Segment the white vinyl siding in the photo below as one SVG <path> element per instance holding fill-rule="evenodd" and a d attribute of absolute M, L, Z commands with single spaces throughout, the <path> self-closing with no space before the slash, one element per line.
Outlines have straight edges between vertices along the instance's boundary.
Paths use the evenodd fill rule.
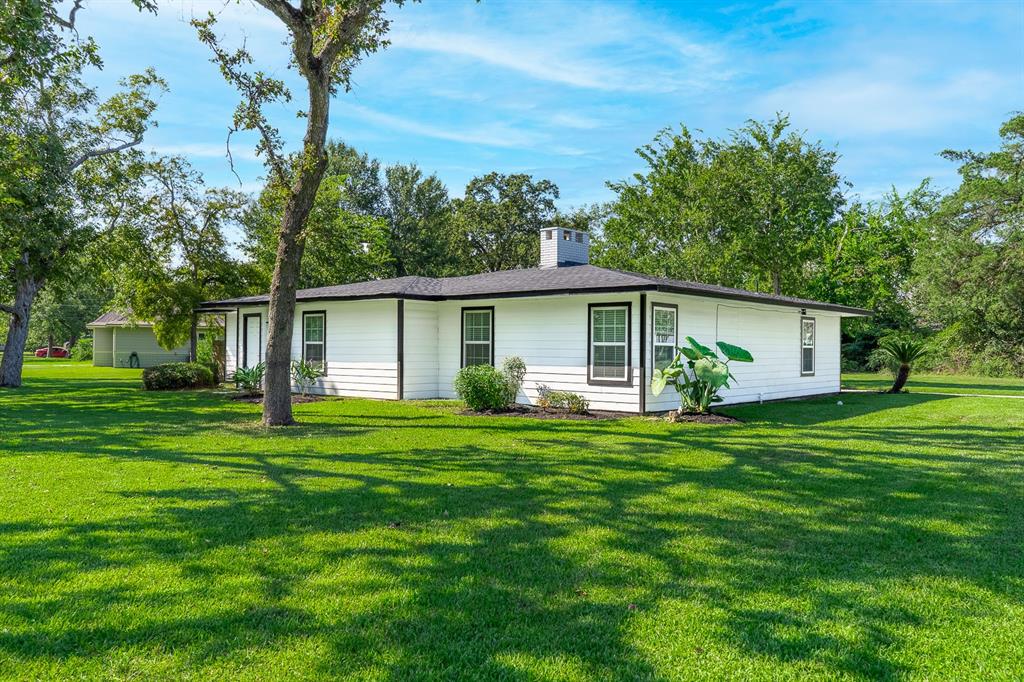
<path fill-rule="evenodd" d="M 508 356 L 520 356 L 528 368 L 519 402 L 536 403 L 539 386 L 581 394 L 590 400 L 592 409 L 638 412 L 640 391 L 646 391 L 646 410 L 657 411 L 677 408 L 677 394 L 670 388 L 657 398 L 648 392 L 655 344 L 668 345 L 668 340 L 655 333 L 657 326 L 667 333 L 667 320 L 659 322 L 652 308 L 676 305 L 677 337 L 691 336 L 710 347 L 719 339 L 744 347 L 754 355 L 755 363 L 730 363 L 738 382 L 723 393 L 726 403 L 779 399 L 839 391 L 839 314 L 815 310 L 815 375 L 800 376 L 802 352 L 800 310 L 786 307 L 662 293 L 648 303 L 646 334 L 639 334 L 639 293 L 613 293 L 457 301 L 404 301 L 403 398 L 455 398 L 452 382 L 463 360 L 463 308 L 494 308 L 487 336 L 497 366 Z M 292 349 L 293 359 L 302 358 L 302 312 L 325 312 L 324 351 L 327 374 L 311 390 L 316 393 L 345 396 L 390 399 L 397 397 L 397 299 L 300 302 L 297 307 Z M 629 302 L 625 381 L 591 381 L 588 365 L 588 334 L 592 309 L 621 309 Z M 600 342 L 622 348 L 622 313 L 601 320 Z M 233 372 L 242 341 L 235 338 L 236 314 L 228 313 L 227 342 L 228 372 Z M 639 338 L 644 335 L 648 357 L 644 387 L 639 385 Z M 241 307 L 241 314 L 261 312 L 266 343 L 266 306 Z"/>
<path fill-rule="evenodd" d="M 487 309 L 464 309 L 462 317 L 462 329 L 463 347 L 462 366 L 468 366 L 486 364 L 491 364 L 493 355 L 493 340 L 492 336 L 493 324 L 493 310 Z"/>
<path fill-rule="evenodd" d="M 813 375 L 815 371 L 815 319 L 804 317 L 801 321 L 800 344 L 801 342 L 801 375 Z"/>
<path fill-rule="evenodd" d="M 438 384 L 438 303 L 429 301 L 406 300 L 404 304 L 404 352 L 403 397 L 407 399 L 424 399 L 435 398 L 440 395 Z"/>
<path fill-rule="evenodd" d="M 300 359 L 302 355 L 302 312 L 322 312 L 326 315 L 324 374 L 310 390 L 315 393 L 355 397 L 393 399 L 397 398 L 397 301 L 393 299 L 352 301 L 319 301 L 297 304 L 292 341 L 292 360 Z"/>
<path fill-rule="evenodd" d="M 627 365 L 629 334 L 629 306 L 601 306 L 590 308 L 591 321 L 590 379 L 600 381 L 626 381 L 630 378 Z"/>
<path fill-rule="evenodd" d="M 590 399 L 592 409 L 636 412 L 639 408 L 636 359 L 639 355 L 638 334 L 632 333 L 630 354 L 632 361 L 629 371 L 633 387 L 624 382 L 590 385 L 588 371 L 588 331 L 590 303 L 620 304 L 628 300 L 632 302 L 632 329 L 638 329 L 639 295 L 619 294 L 570 295 L 479 300 L 471 302 L 473 306 L 494 306 L 494 346 L 495 362 L 499 367 L 507 356 L 521 357 L 528 368 L 518 402 L 535 404 L 539 386 L 578 393 Z M 452 383 L 461 364 L 460 321 L 465 301 L 443 301 L 438 303 L 438 352 L 437 356 L 439 397 L 456 398 Z M 407 331 L 406 348 L 415 342 Z"/>
<path fill-rule="evenodd" d="M 323 369 L 325 360 L 325 314 L 318 312 L 307 312 L 302 315 L 303 333 L 303 361 Z"/>
<path fill-rule="evenodd" d="M 655 304 L 652 308 L 653 331 L 652 336 L 652 348 L 653 368 L 662 369 L 669 365 L 677 352 L 677 309 L 673 307 L 661 306 Z"/>
<path fill-rule="evenodd" d="M 797 370 L 801 363 L 801 311 L 795 308 L 679 295 L 659 295 L 659 299 L 678 306 L 678 333 L 680 339 L 690 336 L 712 348 L 719 339 L 745 348 L 754 356 L 754 363 L 731 362 L 729 367 L 738 380 L 722 393 L 725 403 L 755 402 L 838 392 L 840 388 L 840 314 L 814 310 L 816 321 L 816 370 L 814 376 L 801 376 Z M 646 379 L 646 410 L 653 411 L 676 409 L 678 405 L 678 395 L 670 386 L 658 397 L 649 393 L 650 372 Z"/>

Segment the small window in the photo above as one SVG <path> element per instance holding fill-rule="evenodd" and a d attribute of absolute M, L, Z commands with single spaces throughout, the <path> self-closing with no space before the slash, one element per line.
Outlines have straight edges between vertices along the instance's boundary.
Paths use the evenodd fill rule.
<path fill-rule="evenodd" d="M 462 366 L 493 364 L 493 308 L 463 308 L 462 331 L 463 345 Z"/>
<path fill-rule="evenodd" d="M 590 306 L 590 380 L 600 382 L 627 382 L 631 380 L 629 364 L 630 308 L 628 304 Z"/>
<path fill-rule="evenodd" d="M 323 369 L 325 365 L 325 312 L 303 312 L 303 361 L 317 366 Z"/>
<path fill-rule="evenodd" d="M 567 241 L 571 241 L 571 232 L 567 230 L 563 230 L 563 240 Z"/>
<path fill-rule="evenodd" d="M 669 365 L 677 352 L 677 310 L 675 306 L 656 305 L 653 308 L 653 331 L 652 338 L 653 348 L 652 352 L 654 368 L 663 369 Z"/>
<path fill-rule="evenodd" d="M 583 233 L 581 232 L 576 232 L 575 235 L 575 239 L 577 243 L 583 243 Z"/>
<path fill-rule="evenodd" d="M 553 238 L 553 230 L 546 230 L 545 232 L 545 236 L 546 240 L 552 240 Z"/>
<path fill-rule="evenodd" d="M 815 370 L 814 364 L 815 360 L 815 319 L 805 317 L 801 319 L 801 375 L 813 375 Z"/>

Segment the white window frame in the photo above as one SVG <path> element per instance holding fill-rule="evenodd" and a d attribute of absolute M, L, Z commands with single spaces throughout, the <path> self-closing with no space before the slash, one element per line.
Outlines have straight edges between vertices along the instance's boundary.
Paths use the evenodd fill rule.
<path fill-rule="evenodd" d="M 304 363 L 309 362 L 308 358 L 307 349 L 309 345 L 319 345 L 321 349 L 321 359 L 319 366 L 321 370 L 326 369 L 326 311 L 304 311 L 302 314 L 302 359 Z M 306 326 L 307 319 L 318 317 L 322 320 L 322 337 L 320 341 L 309 341 L 306 336 L 307 330 Z"/>
<path fill-rule="evenodd" d="M 660 347 L 671 347 L 673 358 L 678 351 L 678 306 L 671 304 L 667 304 L 653 303 L 651 315 L 651 339 L 652 343 L 651 352 L 651 363 L 653 368 L 660 369 L 657 365 L 657 355 L 656 350 Z M 673 324 L 672 343 L 659 343 L 657 329 L 657 313 L 659 310 L 671 312 L 673 317 Z"/>
<path fill-rule="evenodd" d="M 801 376 L 814 376 L 816 367 L 816 318 L 813 317 L 801 316 L 799 329 L 800 341 L 799 367 Z M 806 370 L 804 366 L 804 352 L 807 348 L 811 349 L 811 366 L 810 370 Z M 811 340 L 809 344 L 805 343 L 804 332 L 804 325 L 809 322 L 811 326 Z"/>
<path fill-rule="evenodd" d="M 466 351 L 468 345 L 484 345 L 488 346 L 489 365 L 494 365 L 494 332 L 495 328 L 494 323 L 494 306 L 486 307 L 463 307 L 461 311 L 461 330 L 460 334 L 461 340 L 460 346 L 461 360 L 460 367 L 466 367 L 467 354 Z M 470 341 L 466 339 L 466 318 L 468 313 L 487 313 L 489 317 L 489 341 Z"/>
<path fill-rule="evenodd" d="M 588 385 L 610 385 L 630 387 L 633 383 L 631 348 L 632 335 L 631 331 L 632 317 L 632 302 L 612 302 L 608 303 L 593 303 L 588 305 L 588 334 L 587 343 Z M 593 338 L 593 331 L 594 315 L 597 310 L 608 310 L 611 309 L 620 309 L 625 311 L 626 332 L 624 342 L 595 342 Z M 594 349 L 598 346 L 606 347 L 613 346 L 624 346 L 624 356 L 623 377 L 594 377 Z"/>

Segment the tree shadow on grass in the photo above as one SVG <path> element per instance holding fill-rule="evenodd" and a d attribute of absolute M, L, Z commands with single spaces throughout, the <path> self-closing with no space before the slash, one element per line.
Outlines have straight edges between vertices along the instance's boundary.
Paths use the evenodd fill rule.
<path fill-rule="evenodd" d="M 177 444 L 165 437 L 179 427 L 157 417 L 152 431 L 116 431 L 117 418 L 102 423 L 103 437 L 70 442 L 73 454 L 218 472 L 215 481 L 141 482 L 107 493 L 123 499 L 126 513 L 107 520 L 11 523 L 0 528 L 6 549 L 0 578 L 18 587 L 4 599 L 0 651 L 17 661 L 103 659 L 153 647 L 182 652 L 179 664 L 201 671 L 219 663 L 242 666 L 257 651 L 283 651 L 313 643 L 301 664 L 318 675 L 359 674 L 395 679 L 422 677 L 533 678 L 561 674 L 602 678 L 656 678 L 705 673 L 698 648 L 730 651 L 766 662 L 766 675 L 791 673 L 891 677 L 911 672 L 898 654 L 909 632 L 937 627 L 936 614 L 904 597 L 898 588 L 949 578 L 950 598 L 969 615 L 983 589 L 991 607 L 1023 598 L 1020 541 L 1024 535 L 1018 430 L 963 424 L 953 429 L 917 424 L 872 427 L 849 417 L 828 420 L 771 409 L 757 424 L 679 429 L 659 424 L 497 420 L 492 424 L 418 413 L 410 421 L 360 413 L 354 402 L 350 414 L 309 413 L 310 423 L 289 432 L 259 431 L 230 447 L 215 440 Z M 86 410 L 50 427 L 86 433 L 96 415 Z M 69 581 L 69 572 L 97 576 L 98 586 Z M 695 611 L 706 626 L 672 614 Z"/>

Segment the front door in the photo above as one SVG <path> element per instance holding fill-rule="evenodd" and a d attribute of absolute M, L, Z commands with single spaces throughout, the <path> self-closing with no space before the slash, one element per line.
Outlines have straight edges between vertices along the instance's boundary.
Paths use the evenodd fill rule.
<path fill-rule="evenodd" d="M 243 361 L 242 366 L 247 368 L 255 366 L 262 361 L 262 327 L 261 314 L 248 314 L 244 316 L 243 339 Z"/>

